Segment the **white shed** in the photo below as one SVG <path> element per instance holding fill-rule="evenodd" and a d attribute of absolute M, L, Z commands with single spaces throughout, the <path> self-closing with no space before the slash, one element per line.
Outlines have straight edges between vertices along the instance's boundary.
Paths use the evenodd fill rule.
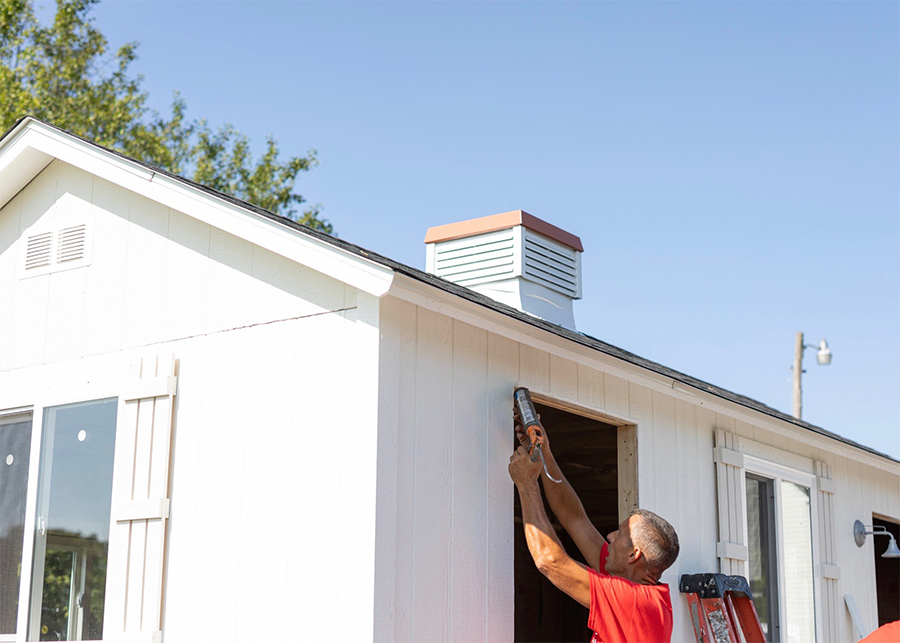
<path fill-rule="evenodd" d="M 676 641 L 694 640 L 687 609 L 676 588 L 680 574 L 713 571 L 750 575 L 768 584 L 763 599 L 767 626 L 784 641 L 849 641 L 899 609 L 896 561 L 879 558 L 887 542 L 869 536 L 860 548 L 852 538 L 855 519 L 897 532 L 900 521 L 900 462 L 783 413 L 576 332 L 507 305 L 475 290 L 414 269 L 133 160 L 27 117 L 0 141 L 0 641 L 55 640 L 161 641 L 459 641 L 586 640 L 581 609 L 542 582 L 523 556 L 507 465 L 512 446 L 511 395 L 516 384 L 531 388 L 545 416 L 558 457 L 599 528 L 609 529 L 638 504 L 665 516 L 680 534 L 682 555 L 662 579 L 673 587 Z M 577 297 L 578 287 L 545 279 L 546 292 L 512 280 L 501 288 L 556 308 L 562 291 Z M 573 244 L 520 212 L 512 236 Z"/>

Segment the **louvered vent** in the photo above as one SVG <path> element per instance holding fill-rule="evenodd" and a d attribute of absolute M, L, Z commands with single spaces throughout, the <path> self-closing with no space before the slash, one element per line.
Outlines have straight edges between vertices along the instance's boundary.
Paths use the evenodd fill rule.
<path fill-rule="evenodd" d="M 490 279 L 494 279 L 513 274 L 515 267 L 514 237 L 512 229 L 498 232 L 446 242 L 437 248 L 435 254 L 435 274 L 459 284 L 468 285 Z"/>
<path fill-rule="evenodd" d="M 87 233 L 87 226 L 84 224 L 62 229 L 59 233 L 57 247 L 57 262 L 60 263 L 71 261 L 76 261 L 84 258 Z"/>
<path fill-rule="evenodd" d="M 574 330 L 573 300 L 581 298 L 581 255 L 583 247 L 578 237 L 521 210 L 508 212 L 430 228 L 426 235 L 426 271 L 537 317 Z"/>
<path fill-rule="evenodd" d="M 20 256 L 19 277 L 23 279 L 65 270 L 84 267 L 90 265 L 91 243 L 91 228 L 90 223 L 69 218 L 63 226 L 48 230 L 46 226 L 37 229 L 33 228 L 26 232 L 24 236 L 25 251 Z"/>
<path fill-rule="evenodd" d="M 534 233 L 529 230 L 525 230 L 524 275 L 550 288 L 573 297 L 578 297 L 577 266 L 576 251 Z"/>
<path fill-rule="evenodd" d="M 53 232 L 46 232 L 27 237 L 25 263 L 25 270 L 33 270 L 51 265 Z"/>

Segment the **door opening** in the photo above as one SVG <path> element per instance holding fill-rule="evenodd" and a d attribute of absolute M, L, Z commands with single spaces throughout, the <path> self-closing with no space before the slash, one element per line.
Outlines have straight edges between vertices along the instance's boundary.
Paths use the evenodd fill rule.
<path fill-rule="evenodd" d="M 888 539 L 883 537 L 874 539 L 876 591 L 877 598 L 878 624 L 880 626 L 900 619 L 900 558 L 882 558 Z M 900 541 L 900 525 L 889 521 L 873 517 L 873 525 L 877 527 L 881 526 L 894 535 L 895 540 Z"/>
<path fill-rule="evenodd" d="M 553 453 L 567 479 L 581 500 L 591 521 L 604 536 L 618 527 L 619 520 L 618 457 L 618 426 L 550 407 L 536 402 L 535 406 L 547 431 Z M 515 642 L 572 641 L 584 642 L 591 639 L 591 631 L 587 628 L 588 610 L 553 586 L 536 568 L 527 547 L 522 527 L 521 508 L 517 494 L 515 494 Z M 547 514 L 568 554 L 580 562 L 586 563 L 572 540 L 561 526 L 545 501 Z"/>

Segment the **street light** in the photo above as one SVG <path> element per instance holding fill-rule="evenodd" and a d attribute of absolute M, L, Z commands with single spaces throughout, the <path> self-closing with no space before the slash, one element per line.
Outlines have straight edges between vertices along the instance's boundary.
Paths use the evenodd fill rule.
<path fill-rule="evenodd" d="M 796 337 L 794 367 L 793 368 L 793 416 L 797 419 L 802 419 L 802 392 L 801 379 L 803 371 L 802 365 L 803 353 L 804 349 L 809 348 L 818 348 L 817 355 L 817 362 L 821 365 L 827 365 L 831 364 L 832 354 L 825 339 L 822 339 L 819 346 L 804 344 L 804 337 L 803 333 L 797 333 Z"/>

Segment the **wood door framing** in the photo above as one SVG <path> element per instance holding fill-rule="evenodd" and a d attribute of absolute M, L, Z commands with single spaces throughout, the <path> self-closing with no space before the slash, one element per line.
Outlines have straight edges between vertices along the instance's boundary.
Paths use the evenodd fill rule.
<path fill-rule="evenodd" d="M 639 508 L 638 447 L 638 425 L 632 420 L 622 418 L 597 409 L 537 391 L 531 390 L 532 399 L 538 403 L 579 416 L 599 421 L 617 427 L 618 518 L 620 522 L 624 520 L 635 510 Z"/>

